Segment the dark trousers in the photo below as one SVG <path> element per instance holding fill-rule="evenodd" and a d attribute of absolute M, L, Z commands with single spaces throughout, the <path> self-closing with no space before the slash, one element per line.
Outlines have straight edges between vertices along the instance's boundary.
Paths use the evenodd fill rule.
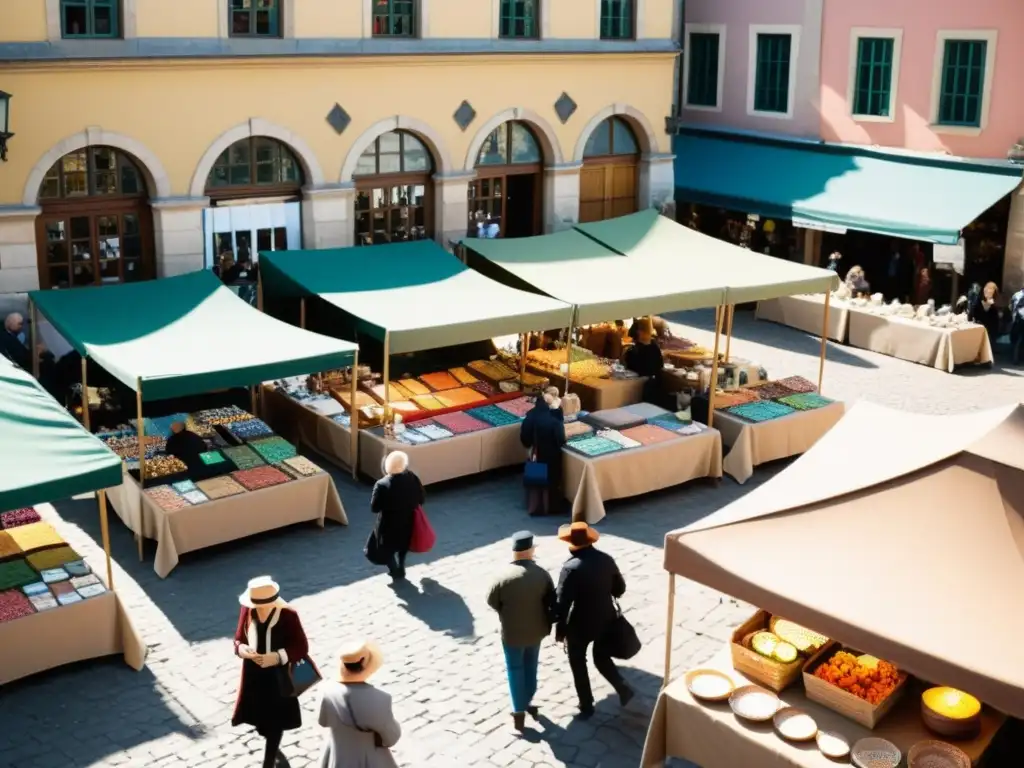
<path fill-rule="evenodd" d="M 567 638 L 567 649 L 569 661 L 580 706 L 583 709 L 592 708 L 594 701 L 586 659 L 587 648 L 593 642 L 593 649 L 592 653 L 595 666 L 600 674 L 610 683 L 617 693 L 621 693 L 627 686 L 616 666 L 601 640 L 594 641 L 587 639 Z"/>
<path fill-rule="evenodd" d="M 390 554 L 387 565 L 390 575 L 394 576 L 396 575 L 400 576 L 405 574 L 405 564 L 407 555 L 407 551 L 397 551 Z"/>
<path fill-rule="evenodd" d="M 272 731 L 265 731 L 263 734 L 266 740 L 263 768 L 275 768 L 280 746 L 283 736 L 282 730 L 274 730 Z"/>

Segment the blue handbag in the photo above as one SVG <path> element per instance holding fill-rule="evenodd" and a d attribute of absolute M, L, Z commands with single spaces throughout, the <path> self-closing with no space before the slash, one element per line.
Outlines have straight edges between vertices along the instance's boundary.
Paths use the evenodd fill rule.
<path fill-rule="evenodd" d="M 548 484 L 548 468 L 546 464 L 532 460 L 526 462 L 524 469 L 524 484 L 529 487 L 546 487 Z"/>

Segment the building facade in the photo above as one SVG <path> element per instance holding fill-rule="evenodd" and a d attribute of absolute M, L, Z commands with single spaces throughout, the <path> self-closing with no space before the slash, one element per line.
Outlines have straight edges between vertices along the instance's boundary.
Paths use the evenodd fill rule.
<path fill-rule="evenodd" d="M 9 161 L 0 165 L 0 294 L 143 279 L 213 267 L 225 253 L 238 260 L 262 250 L 336 247 L 430 237 L 446 244 L 493 224 L 503 237 L 537 234 L 646 207 L 671 205 L 673 188 L 671 141 L 663 126 L 671 108 L 682 10 L 676 0 L 165 0 L 21 0 L 0 26 L 0 90 L 12 93 Z"/>

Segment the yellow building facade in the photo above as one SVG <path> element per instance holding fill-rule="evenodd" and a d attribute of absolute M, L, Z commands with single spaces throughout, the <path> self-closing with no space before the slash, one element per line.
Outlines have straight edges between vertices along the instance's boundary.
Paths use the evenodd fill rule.
<path fill-rule="evenodd" d="M 12 95 L 8 162 L 0 164 L 0 294 L 143 279 L 216 267 L 227 254 L 239 262 L 259 250 L 336 247 L 431 237 L 445 245 L 468 235 L 513 237 L 538 234 L 643 208 L 670 206 L 673 195 L 672 157 L 664 120 L 671 113 L 680 0 L 173 0 L 19 0 L 0 25 L 0 89 Z"/>

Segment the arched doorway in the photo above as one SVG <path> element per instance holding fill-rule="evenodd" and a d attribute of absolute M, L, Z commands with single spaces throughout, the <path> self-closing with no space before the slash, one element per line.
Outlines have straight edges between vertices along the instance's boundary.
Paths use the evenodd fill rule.
<path fill-rule="evenodd" d="M 105 146 L 91 146 L 66 154 L 52 166 L 43 178 L 38 194 L 42 212 L 37 221 L 37 250 L 40 288 L 65 288 L 139 281 L 153 278 L 155 274 L 154 242 L 151 211 L 145 177 L 137 162 L 121 151 Z"/>
<path fill-rule="evenodd" d="M 379 135 L 358 159 L 353 175 L 357 191 L 355 205 L 355 245 L 367 245 L 425 239 L 433 236 L 433 196 L 430 178 L 434 170 L 434 161 L 429 150 L 419 138 L 406 131 L 396 130 Z"/>
<path fill-rule="evenodd" d="M 301 248 L 301 189 L 305 180 L 301 165 L 291 149 L 278 140 L 261 136 L 251 136 L 235 142 L 220 154 L 208 174 L 204 190 L 211 202 L 211 208 L 204 212 L 204 231 L 206 243 L 206 265 L 232 284 L 247 285 L 253 282 L 253 274 L 235 269 L 228 275 L 234 264 L 257 263 L 259 252 Z"/>
<path fill-rule="evenodd" d="M 639 165 L 640 159 L 639 145 L 631 126 L 621 117 L 613 116 L 603 121 L 594 129 L 585 146 L 583 164 L 580 177 L 580 223 L 602 220 L 632 213 L 638 210 Z"/>
<path fill-rule="evenodd" d="M 542 195 L 542 154 L 539 142 L 530 127 L 522 121 L 508 121 L 499 126 L 487 136 L 482 145 L 475 164 L 477 177 L 469 186 L 469 236 L 504 237 L 522 237 L 540 234 L 542 229 L 541 205 Z"/>

